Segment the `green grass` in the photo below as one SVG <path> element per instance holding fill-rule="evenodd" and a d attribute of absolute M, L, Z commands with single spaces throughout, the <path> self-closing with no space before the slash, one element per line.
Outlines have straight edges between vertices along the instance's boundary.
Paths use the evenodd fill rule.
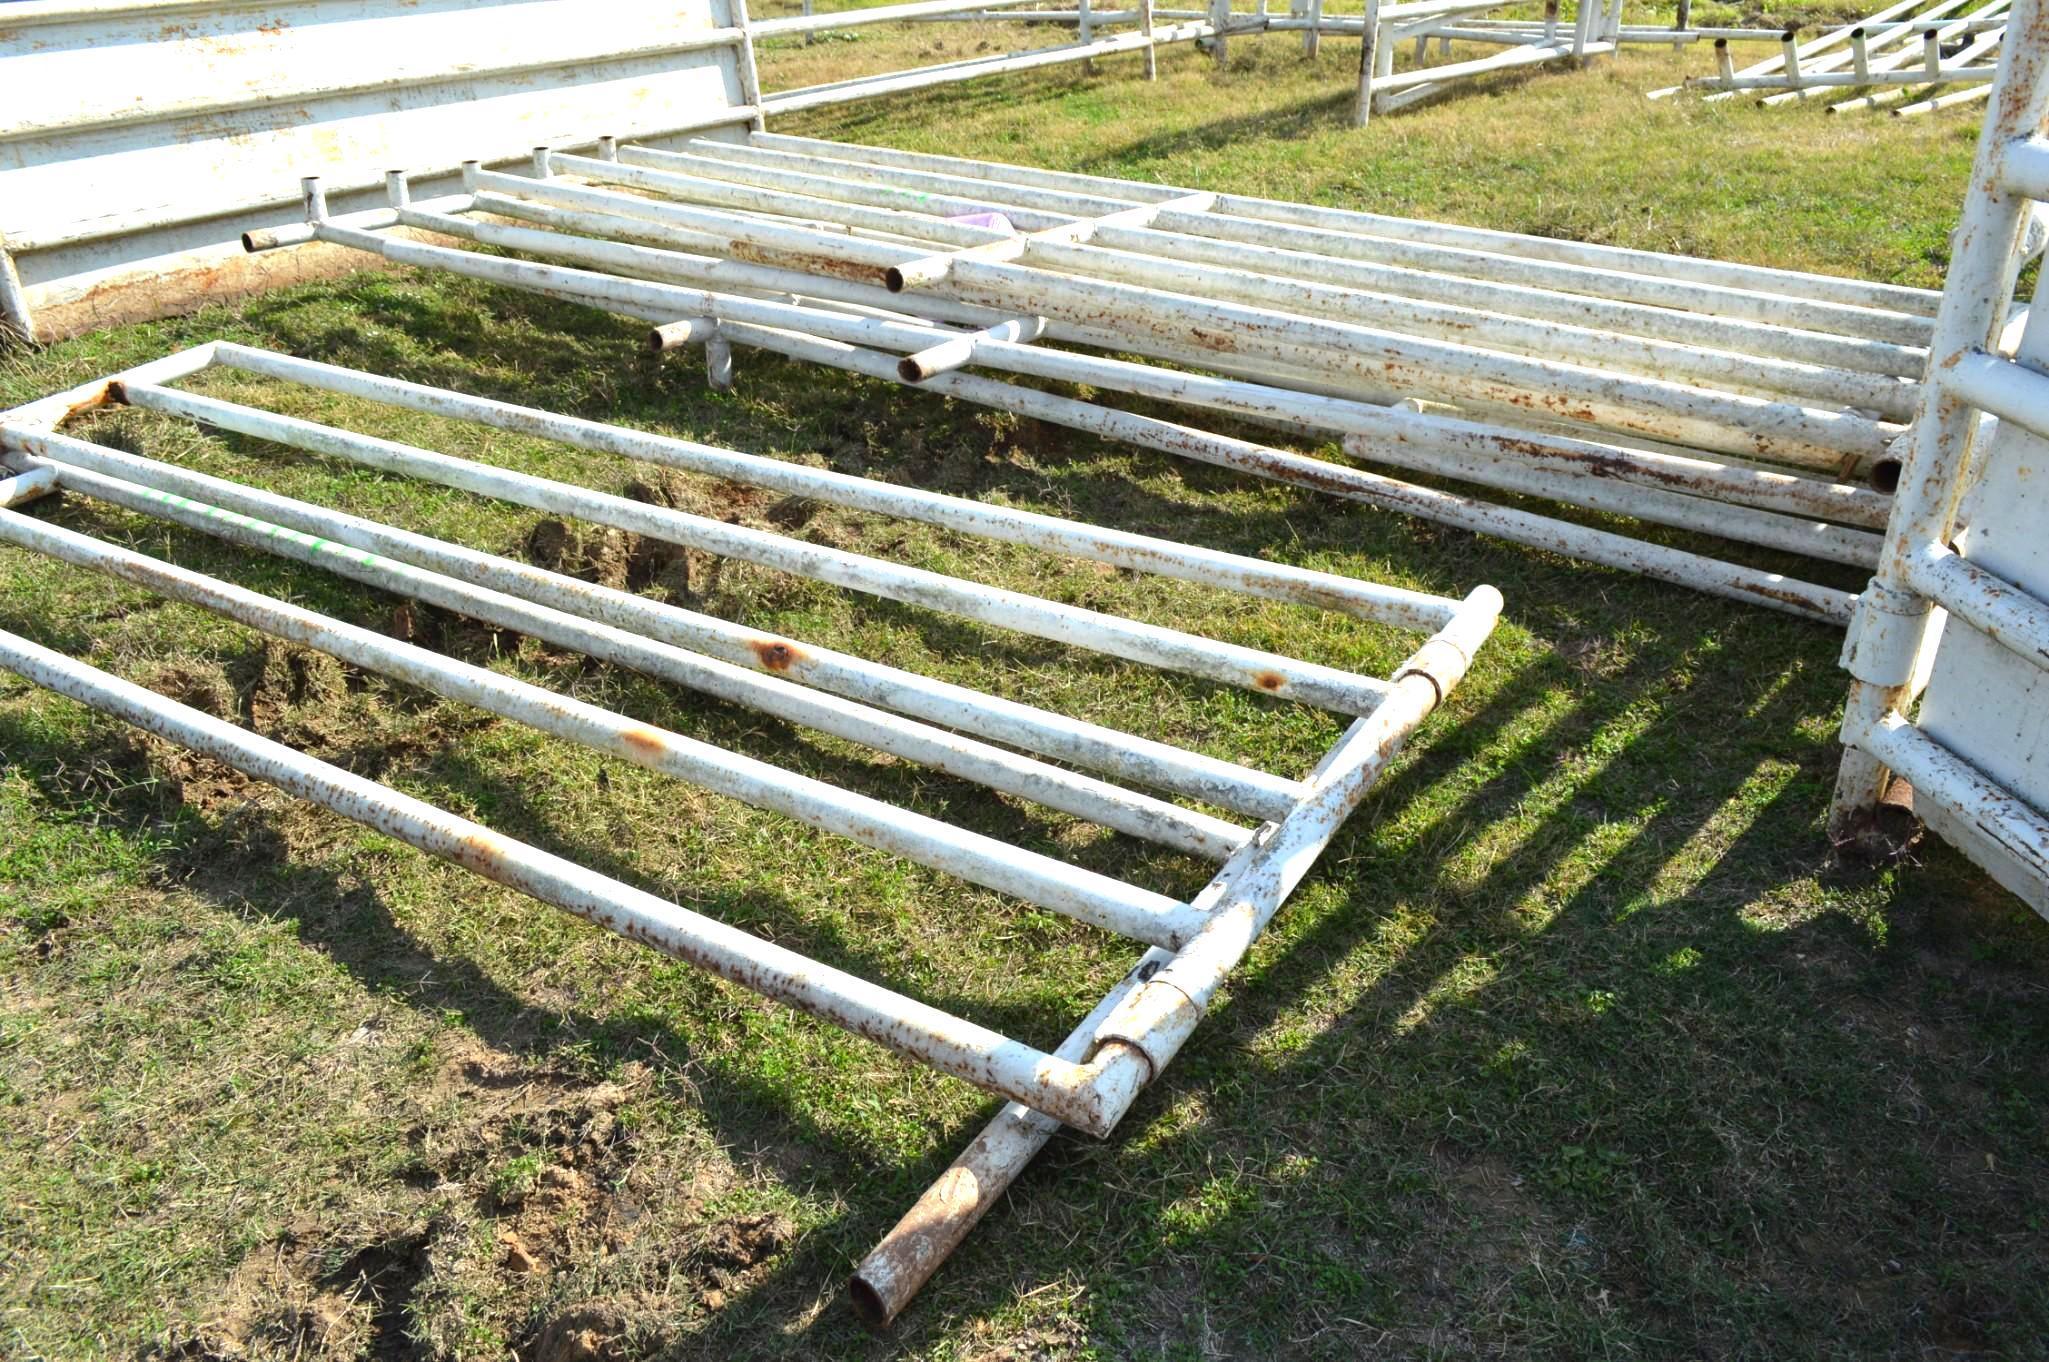
<path fill-rule="evenodd" d="M 2049 1328 L 2046 928 L 1938 844 L 1887 870 L 1834 863 L 1820 825 L 1837 756 L 1838 634 L 1779 616 L 746 352 L 735 394 L 710 394 L 690 364 L 641 358 L 633 324 L 455 280 L 368 273 L 59 345 L 0 370 L 10 403 L 215 335 L 779 456 L 1447 592 L 1495 582 L 1509 612 L 1471 677 L 1337 841 L 1173 1067 L 1110 1142 L 1058 1139 L 885 1341 L 860 1331 L 838 1294 L 847 1270 L 991 1112 L 979 1094 L 32 689 L 0 678 L 0 1352 L 22 1356 L 521 1357 L 2042 1357 Z M 1935 285 L 1975 131 L 1954 117 L 1904 123 L 1640 98 L 1707 57 L 1635 53 L 1591 71 L 1504 77 L 1352 133 L 1346 43 L 1313 68 L 1277 39 L 1233 42 L 1229 71 L 1177 49 L 1147 87 L 1132 58 L 812 115 L 788 129 Z M 0 550 L 0 624 L 687 904 L 1022 1036 L 1051 1043 L 1121 970 L 1132 952 L 1071 924 L 15 550 Z M 1177 893 L 1200 882 L 1191 863 L 754 715 L 147 521 L 68 497 L 32 512 L 750 753 Z M 748 569 L 690 564 L 696 605 L 1278 770 L 1303 770 L 1339 731 L 1334 720 Z M 817 508 L 804 535 L 1345 665 L 1384 671 L 1404 642 L 1387 631 Z M 522 552 L 537 516 L 128 412 L 93 419 L 94 432 L 185 463 L 500 551 Z M 651 474 L 623 462 L 214 374 L 200 387 L 611 490 Z M 771 85 L 959 56 L 1005 31 L 924 27 L 768 51 Z M 680 477 L 669 492 L 747 523 L 790 523 L 806 509 Z"/>

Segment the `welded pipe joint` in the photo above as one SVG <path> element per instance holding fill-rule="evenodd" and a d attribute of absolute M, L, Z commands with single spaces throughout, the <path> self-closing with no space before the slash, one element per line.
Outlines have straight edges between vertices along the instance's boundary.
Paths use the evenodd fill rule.
<path fill-rule="evenodd" d="M 1846 634 L 1839 664 L 1858 681 L 1890 689 L 1907 686 L 1913 678 L 1929 604 L 1923 596 L 1873 580 L 1861 595 Z"/>

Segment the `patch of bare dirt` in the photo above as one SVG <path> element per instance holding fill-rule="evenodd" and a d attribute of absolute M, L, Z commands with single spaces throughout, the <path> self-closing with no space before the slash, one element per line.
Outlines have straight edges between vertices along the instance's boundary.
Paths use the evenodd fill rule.
<path fill-rule="evenodd" d="M 408 1308 L 426 1272 L 430 1234 L 423 1224 L 394 1224 L 349 1237 L 329 1237 L 311 1223 L 295 1228 L 244 1258 L 221 1293 L 215 1313 L 195 1330 L 166 1342 L 156 1356 L 199 1362 L 261 1362 L 285 1358 L 322 1362 L 364 1358 L 399 1359 L 417 1355 L 408 1331 Z"/>

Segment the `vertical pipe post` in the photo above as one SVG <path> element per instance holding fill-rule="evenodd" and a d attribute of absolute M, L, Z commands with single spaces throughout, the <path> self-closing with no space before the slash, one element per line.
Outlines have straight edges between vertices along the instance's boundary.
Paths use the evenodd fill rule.
<path fill-rule="evenodd" d="M 1868 84 L 1871 73 L 1870 69 L 1867 36 L 1864 28 L 1858 27 L 1852 31 L 1851 38 L 1853 69 L 1860 83 Z"/>
<path fill-rule="evenodd" d="M 733 368 L 733 356 L 730 342 L 720 332 L 715 322 L 710 335 L 705 339 L 704 350 L 708 385 L 715 391 L 729 391 L 734 387 Z"/>
<path fill-rule="evenodd" d="M 1714 46 L 1719 78 L 1724 89 L 1732 87 L 1736 78 L 1736 73 L 1728 39 L 1718 37 L 1714 42 Z"/>
<path fill-rule="evenodd" d="M 1230 0 L 1212 0 L 1210 7 L 1210 17 L 1214 31 L 1212 54 L 1218 70 L 1225 69 L 1227 62 L 1227 31 L 1231 13 Z"/>
<path fill-rule="evenodd" d="M 1371 113 L 1373 80 L 1378 66 L 1378 50 L 1381 45 L 1379 27 L 1379 0 L 1366 0 L 1362 33 L 1354 123 L 1355 128 L 1367 127 Z"/>
<path fill-rule="evenodd" d="M 1925 72 L 1932 81 L 1941 77 L 1941 57 L 1939 33 L 1934 27 L 1923 30 L 1923 58 Z"/>
<path fill-rule="evenodd" d="M 811 17 L 814 12 L 814 0 L 802 0 L 802 14 L 806 17 Z M 804 44 L 808 46 L 814 44 L 816 40 L 816 31 L 807 29 L 804 34 Z"/>
<path fill-rule="evenodd" d="M 4 238 L 0 238 L 0 340 L 10 336 L 24 345 L 34 341 L 33 321 L 22 285 L 10 251 L 6 247 Z"/>
<path fill-rule="evenodd" d="M 1303 38 L 1305 55 L 1312 61 L 1319 56 L 1321 26 L 1323 14 L 1322 0 L 1308 0 L 1307 11 L 1310 26 L 1304 31 Z"/>
<path fill-rule="evenodd" d="M 1690 25 L 1692 0 L 1678 0 L 1673 33 L 1678 34 L 1686 32 Z M 1685 44 L 1683 40 L 1675 38 L 1672 46 L 1675 53 L 1681 50 Z"/>
<path fill-rule="evenodd" d="M 1078 0 L 1077 21 L 1077 38 L 1080 43 L 1085 45 L 1093 41 L 1093 19 L 1091 5 L 1091 0 Z M 1093 59 L 1087 59 L 1081 64 L 1084 74 L 1093 75 L 1095 70 Z"/>
<path fill-rule="evenodd" d="M 1560 0 L 1546 0 L 1543 27 L 1544 42 L 1548 45 L 1556 42 L 1559 20 Z"/>
<path fill-rule="evenodd" d="M 1591 26 L 1595 10 L 1601 0 L 1577 0 L 1572 50 L 1572 59 L 1576 65 L 1583 64 L 1585 49 L 1589 40 Z"/>
<path fill-rule="evenodd" d="M 1156 46 L 1153 40 L 1154 9 L 1153 0 L 1140 0 L 1140 27 L 1146 41 L 1143 49 L 1144 59 L 1144 77 L 1148 82 L 1157 81 L 1157 65 Z"/>
<path fill-rule="evenodd" d="M 737 73 L 744 102 L 754 110 L 750 123 L 752 130 L 758 132 L 765 131 L 765 118 L 761 111 L 761 91 L 752 31 L 746 0 L 728 0 L 730 24 L 739 30 L 741 35 L 736 56 Z"/>
<path fill-rule="evenodd" d="M 327 200 L 321 178 L 317 176 L 302 177 L 301 182 L 305 219 L 308 223 L 316 224 L 324 222 L 329 217 Z"/>
<path fill-rule="evenodd" d="M 1798 41 L 1798 30 L 1794 27 L 1788 27 L 1782 35 L 1782 47 L 1784 68 L 1788 87 L 1794 89 L 1802 88 L 1801 60 Z"/>

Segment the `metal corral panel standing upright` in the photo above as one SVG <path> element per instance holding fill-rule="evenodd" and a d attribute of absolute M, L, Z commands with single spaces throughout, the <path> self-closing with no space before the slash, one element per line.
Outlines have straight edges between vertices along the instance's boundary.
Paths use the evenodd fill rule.
<path fill-rule="evenodd" d="M 1912 784 L 1917 814 L 2045 916 L 2049 916 L 2049 531 L 2049 441 L 2049 328 L 2042 323 L 2043 287 L 2023 322 L 2009 320 L 2026 227 L 2038 203 L 2049 198 L 2049 48 L 2045 0 L 2022 0 L 2011 10 L 2010 34 L 1953 247 L 1952 263 L 1930 350 L 1930 363 L 1876 577 L 1858 602 L 1843 660 L 1856 679 L 1844 723 L 1845 756 L 1830 827 L 1839 838 L 1861 833 L 1894 772 Z"/>
<path fill-rule="evenodd" d="M 359 191 L 378 190 L 388 169 L 452 173 L 463 158 L 512 161 L 538 143 L 587 145 L 606 134 L 653 136 L 755 123 L 755 84 L 742 0 L 418 0 L 158 0 L 140 3 L 35 0 L 0 6 L 0 322 L 47 339 L 275 282 L 289 259 L 300 271 L 318 262 L 304 254 L 254 264 L 237 250 L 241 232 L 296 221 L 298 177 L 323 174 L 340 209 Z"/>
<path fill-rule="evenodd" d="M 1966 756 L 1988 776 L 2040 811 L 2049 811 L 2049 671 L 1972 627 L 1946 628 L 1919 715 L 1922 729 L 1949 750 Z M 2002 435 L 1977 487 L 1967 497 L 1968 532 L 1960 546 L 1965 560 L 2039 599 L 2049 600 L 2049 441 L 2016 427 Z M 1938 810 L 1932 821 L 1940 827 L 1945 820 Z"/>

